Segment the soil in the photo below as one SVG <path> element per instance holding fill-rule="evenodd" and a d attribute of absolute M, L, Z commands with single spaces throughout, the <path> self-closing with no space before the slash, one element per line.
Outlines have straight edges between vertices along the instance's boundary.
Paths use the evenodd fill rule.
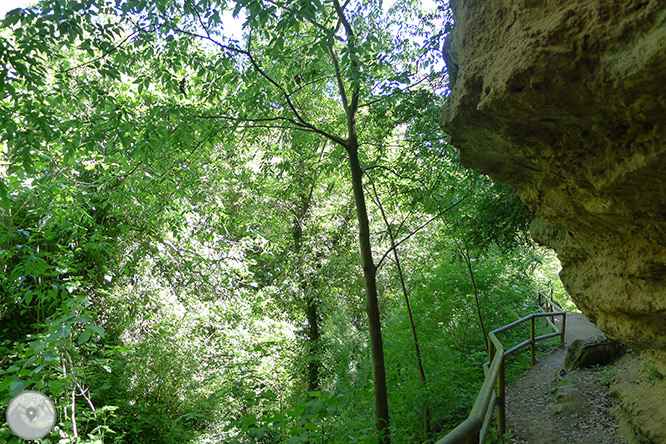
<path fill-rule="evenodd" d="M 607 367 L 564 371 L 565 349 L 560 349 L 555 352 L 542 358 L 521 378 L 508 385 L 506 396 L 508 438 L 505 442 L 515 444 L 626 444 L 626 439 L 620 434 L 617 423 L 610 414 L 614 403 L 608 391 L 609 378 Z M 575 340 L 594 337 L 602 333 L 581 314 L 567 313 L 567 319 L 565 343 L 569 344 Z"/>

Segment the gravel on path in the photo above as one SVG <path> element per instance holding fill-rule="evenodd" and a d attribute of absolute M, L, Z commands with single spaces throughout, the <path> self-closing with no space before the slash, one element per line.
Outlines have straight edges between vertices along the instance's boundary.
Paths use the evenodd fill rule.
<path fill-rule="evenodd" d="M 564 371 L 565 349 L 560 349 L 555 352 L 540 359 L 524 376 L 508 385 L 506 395 L 508 439 L 504 442 L 519 444 L 626 444 L 624 437 L 619 433 L 616 421 L 611 417 L 610 412 L 614 404 L 609 394 L 604 368 L 585 369 Z M 581 314 L 568 313 L 565 340 L 567 345 L 575 340 L 595 337 L 602 333 Z"/>

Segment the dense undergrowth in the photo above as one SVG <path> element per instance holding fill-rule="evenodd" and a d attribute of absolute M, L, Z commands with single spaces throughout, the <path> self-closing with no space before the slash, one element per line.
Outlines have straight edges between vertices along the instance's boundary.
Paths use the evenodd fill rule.
<path fill-rule="evenodd" d="M 156 266 L 157 257 L 140 259 L 133 275 L 115 277 L 111 283 L 94 291 L 88 286 L 87 297 L 61 292 L 60 305 L 34 304 L 18 299 L 3 311 L 4 352 L 1 389 L 4 403 L 24 388 L 48 392 L 63 413 L 49 441 L 65 443 L 73 438 L 75 420 L 79 442 L 191 443 L 244 442 L 270 443 L 321 442 L 329 443 L 373 442 L 371 373 L 364 321 L 358 299 L 348 297 L 344 290 L 358 286 L 346 276 L 327 281 L 326 298 L 321 297 L 321 337 L 316 357 L 321 363 L 319 389 L 310 392 L 307 386 L 307 337 L 295 303 L 286 299 L 285 283 L 269 285 L 254 284 L 260 274 L 268 273 L 266 267 L 252 269 L 249 261 L 240 265 L 248 268 L 233 273 L 240 282 L 237 289 L 223 296 L 199 292 L 198 277 L 182 287 L 173 284 L 175 270 L 164 263 Z M 394 442 L 425 442 L 439 437 L 466 417 L 483 379 L 482 365 L 487 358 L 481 339 L 470 278 L 466 265 L 443 249 L 432 251 L 417 249 L 420 253 L 405 261 L 428 387 L 419 382 L 407 314 L 396 287 L 394 271 L 388 268 L 383 276 L 386 286 L 382 296 L 386 358 Z M 492 248 L 474 260 L 474 276 L 486 330 L 496 328 L 536 310 L 534 291 L 545 282 L 535 282 L 532 272 L 536 250 L 523 257 Z M 529 353 L 518 354 L 508 361 L 508 377 L 516 377 L 529 363 Z M 423 403 L 429 403 L 432 429 L 429 437 L 423 434 Z M 506 334 L 501 340 L 519 342 L 527 336 L 525 331 Z M 429 244 L 445 233 L 438 229 L 419 239 Z M 10 430 L 2 428 L 0 436 L 10 441 Z M 271 255 L 266 247 L 260 255 Z M 31 248 L 30 242 L 17 251 Z"/>

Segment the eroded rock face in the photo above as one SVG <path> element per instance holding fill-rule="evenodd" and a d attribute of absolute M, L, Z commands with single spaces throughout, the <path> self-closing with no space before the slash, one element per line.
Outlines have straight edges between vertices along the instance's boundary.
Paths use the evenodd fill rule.
<path fill-rule="evenodd" d="M 560 277 L 579 308 L 608 335 L 634 347 L 666 350 L 666 1 L 644 0 L 451 0 L 456 26 L 446 42 L 445 55 L 453 89 L 442 115 L 442 125 L 459 151 L 462 163 L 517 188 L 523 201 L 541 216 L 531 225 L 534 238 L 557 251 L 564 267 Z"/>
<path fill-rule="evenodd" d="M 614 415 L 620 425 L 621 433 L 633 444 L 643 444 L 666 443 L 666 389 L 666 353 L 650 351 L 641 353 L 636 356 L 630 356 L 618 363 L 618 367 L 610 387 L 610 392 L 617 403 L 617 408 Z"/>

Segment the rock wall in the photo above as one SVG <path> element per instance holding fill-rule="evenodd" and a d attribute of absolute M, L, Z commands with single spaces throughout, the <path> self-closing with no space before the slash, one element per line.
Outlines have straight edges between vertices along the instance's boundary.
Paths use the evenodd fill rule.
<path fill-rule="evenodd" d="M 445 42 L 444 52 L 452 90 L 442 114 L 442 126 L 460 152 L 461 163 L 517 188 L 521 199 L 540 216 L 531 226 L 534 239 L 556 250 L 564 267 L 560 278 L 580 309 L 608 335 L 636 348 L 666 349 L 666 0 L 450 0 L 456 26 Z"/>
<path fill-rule="evenodd" d="M 666 443 L 666 390 L 666 356 L 664 352 L 648 351 L 632 356 L 628 356 L 618 363 L 617 367 L 609 373 L 611 377 L 610 393 L 616 400 L 616 409 L 613 415 L 619 424 L 621 433 L 633 444 L 661 444 Z"/>

